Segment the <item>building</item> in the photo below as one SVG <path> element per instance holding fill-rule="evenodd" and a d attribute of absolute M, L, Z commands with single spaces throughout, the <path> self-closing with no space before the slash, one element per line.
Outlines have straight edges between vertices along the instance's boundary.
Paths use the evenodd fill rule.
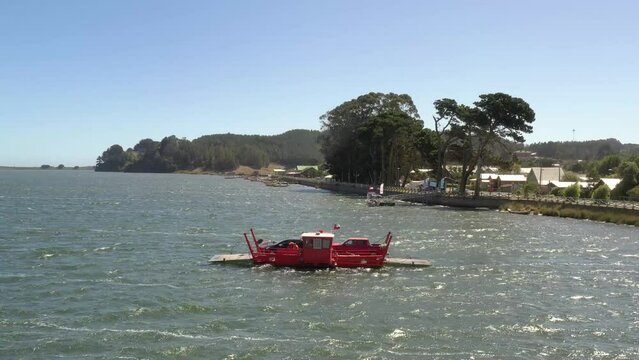
<path fill-rule="evenodd" d="M 536 157 L 537 154 L 535 152 L 527 151 L 514 151 L 513 154 L 515 156 L 519 159 L 530 159 Z"/>
<path fill-rule="evenodd" d="M 535 183 L 540 186 L 547 186 L 552 181 L 561 181 L 565 174 L 561 167 L 531 167 L 527 175 L 527 182 Z M 523 170 L 529 168 L 522 168 L 522 172 Z"/>
<path fill-rule="evenodd" d="M 314 169 L 315 170 L 319 170 L 319 166 L 315 165 L 297 165 L 295 171 L 296 171 L 301 173 L 310 168 Z"/>
<path fill-rule="evenodd" d="M 491 184 L 491 188 L 496 191 L 514 192 L 524 185 L 527 181 L 527 177 L 522 174 L 500 174 L 496 179 L 492 180 Z"/>
<path fill-rule="evenodd" d="M 596 185 L 597 187 L 600 186 L 604 184 L 608 186 L 610 190 L 613 190 L 621 181 L 621 179 L 613 178 L 601 178 L 599 182 Z"/>
<path fill-rule="evenodd" d="M 480 190 L 485 191 L 490 191 L 491 184 L 491 180 L 496 180 L 498 176 L 498 174 L 494 173 L 481 173 L 480 176 L 481 182 L 480 186 Z M 469 179 L 469 186 L 467 186 L 471 189 L 474 189 L 475 187 L 476 178 L 473 178 Z"/>
<path fill-rule="evenodd" d="M 514 192 L 527 182 L 527 177 L 522 174 L 507 174 L 485 173 L 481 173 L 481 184 L 480 189 L 483 191 L 499 191 Z M 469 187 L 474 188 L 475 179 L 471 179 Z"/>

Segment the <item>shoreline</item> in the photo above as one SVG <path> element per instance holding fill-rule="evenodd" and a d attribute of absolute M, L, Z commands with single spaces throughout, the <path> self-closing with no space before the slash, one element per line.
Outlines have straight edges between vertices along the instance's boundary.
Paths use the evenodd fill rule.
<path fill-rule="evenodd" d="M 519 214 L 524 213 L 566 218 L 583 219 L 635 226 L 639 227 L 639 203 L 633 203 L 631 207 L 612 206 L 608 204 L 600 205 L 595 205 L 572 203 L 566 200 L 561 201 L 555 200 L 514 198 L 485 196 L 477 197 L 450 195 L 439 193 L 410 192 L 402 188 L 387 187 L 386 193 L 391 195 L 400 196 L 402 201 L 427 205 L 441 205 L 456 208 L 470 208 L 474 209 L 485 208 L 508 211 Z M 338 193 L 354 195 L 365 195 L 369 186 L 365 184 L 358 184 L 331 182 L 324 182 L 311 179 L 284 177 L 286 181 L 312 187 L 320 188 Z"/>
<path fill-rule="evenodd" d="M 59 169 L 55 166 L 51 166 L 50 168 L 34 167 L 9 166 L 0 166 L 0 170 L 13 170 L 18 171 L 23 170 L 34 170 L 49 171 L 56 170 L 54 171 L 73 170 L 77 171 L 79 170 L 90 171 L 94 171 L 94 166 L 79 166 L 76 169 L 74 166 L 66 167 Z"/>

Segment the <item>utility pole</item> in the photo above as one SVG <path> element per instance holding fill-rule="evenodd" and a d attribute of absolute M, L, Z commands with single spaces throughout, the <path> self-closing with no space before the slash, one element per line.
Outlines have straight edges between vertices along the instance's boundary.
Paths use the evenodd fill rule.
<path fill-rule="evenodd" d="M 575 129 L 572 130 L 573 134 L 573 143 L 575 140 Z"/>

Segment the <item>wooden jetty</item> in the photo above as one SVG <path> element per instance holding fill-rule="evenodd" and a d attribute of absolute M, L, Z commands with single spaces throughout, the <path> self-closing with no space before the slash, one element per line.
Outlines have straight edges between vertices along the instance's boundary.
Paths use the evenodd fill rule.
<path fill-rule="evenodd" d="M 221 264 L 225 263 L 234 264 L 249 264 L 252 260 L 251 254 L 246 253 L 244 254 L 228 254 L 216 255 L 212 257 L 209 261 L 210 264 Z M 433 264 L 431 261 L 423 259 L 390 258 L 386 258 L 384 262 L 384 266 L 394 266 L 417 267 L 429 267 Z"/>

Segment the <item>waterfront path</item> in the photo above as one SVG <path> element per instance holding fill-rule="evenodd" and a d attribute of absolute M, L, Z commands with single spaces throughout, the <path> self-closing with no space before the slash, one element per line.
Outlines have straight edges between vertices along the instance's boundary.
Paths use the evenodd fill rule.
<path fill-rule="evenodd" d="M 537 206 L 544 205 L 548 206 L 561 205 L 566 207 L 585 208 L 617 212 L 617 211 L 629 213 L 639 214 L 639 202 L 611 200 L 607 201 L 600 201 L 589 199 L 574 199 L 552 196 L 532 196 L 526 197 L 514 194 L 501 192 L 483 192 L 477 197 L 470 195 L 465 196 L 454 193 L 447 193 L 435 191 L 422 191 L 394 186 L 385 186 L 384 193 L 386 198 L 430 205 L 440 205 L 471 208 L 490 208 L 497 209 L 501 206 L 510 203 L 519 203 L 523 206 Z M 285 177 L 286 181 L 347 194 L 360 195 L 365 195 L 371 185 L 301 178 Z"/>

